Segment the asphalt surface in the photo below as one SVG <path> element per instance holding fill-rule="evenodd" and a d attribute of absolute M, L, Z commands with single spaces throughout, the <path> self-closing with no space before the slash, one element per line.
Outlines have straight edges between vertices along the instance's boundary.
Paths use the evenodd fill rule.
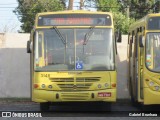
<path fill-rule="evenodd" d="M 109 117 L 113 117 L 117 118 L 122 117 L 140 117 L 145 117 L 141 115 L 144 114 L 149 116 L 150 118 L 157 114 L 157 116 L 160 117 L 160 105 L 156 106 L 151 106 L 145 107 L 141 105 L 134 107 L 136 106 L 132 106 L 129 100 L 119 100 L 115 103 L 112 103 L 111 107 L 111 111 L 109 111 L 105 108 L 107 107 L 102 104 L 84 104 L 81 103 L 71 104 L 55 105 L 51 106 L 49 111 L 45 112 L 40 111 L 39 104 L 26 100 L 27 101 L 19 100 L 21 101 L 11 100 L 8 101 L 4 100 L 0 100 L 0 112 L 3 113 L 1 112 L 28 113 L 40 113 L 36 115 L 39 115 L 43 117 L 63 117 L 61 118 L 68 117 L 74 118 L 77 117 L 92 117 L 96 118 Z M 14 117 L 18 117 L 16 116 L 14 115 Z M 157 117 L 153 117 L 156 118 L 158 118 Z"/>

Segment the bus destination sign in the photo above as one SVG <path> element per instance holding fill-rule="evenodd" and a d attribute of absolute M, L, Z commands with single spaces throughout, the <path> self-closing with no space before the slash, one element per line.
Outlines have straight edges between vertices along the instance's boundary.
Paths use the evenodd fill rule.
<path fill-rule="evenodd" d="M 39 16 L 38 21 L 38 26 L 83 26 L 83 25 L 85 26 L 96 25 L 98 26 L 111 25 L 111 17 L 108 15 L 87 15 L 87 17 L 85 13 L 85 15 L 73 15 L 75 14 L 69 15 L 65 15 L 66 14 L 62 15 L 51 15 L 43 16 Z"/>

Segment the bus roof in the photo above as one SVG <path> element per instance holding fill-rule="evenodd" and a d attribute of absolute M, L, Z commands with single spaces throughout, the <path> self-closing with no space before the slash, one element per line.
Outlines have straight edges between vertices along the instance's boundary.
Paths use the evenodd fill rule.
<path fill-rule="evenodd" d="M 45 15 L 54 14 L 76 14 L 74 13 L 85 14 L 83 13 L 88 14 L 107 14 L 112 16 L 112 13 L 111 12 L 107 12 L 95 11 L 79 10 L 64 10 L 66 11 L 62 11 L 48 12 L 44 12 L 36 14 L 39 16 L 39 15 L 43 15 L 47 14 Z"/>
<path fill-rule="evenodd" d="M 102 27 L 108 26 L 113 27 L 113 20 L 112 13 L 108 12 L 93 11 L 79 10 L 68 10 L 64 11 L 60 11 L 50 12 L 45 12 L 39 13 L 36 15 L 35 26 L 37 28 L 51 26 L 63 26 L 67 27 L 72 26 L 92 26 L 94 25 Z M 65 18 L 65 17 L 70 19 L 68 19 L 63 19 L 63 17 Z M 97 22 L 101 23 L 97 25 Z M 54 19 L 51 18 L 53 17 Z M 69 18 L 73 18 L 71 19 Z M 74 24 L 71 24 L 72 23 Z"/>
<path fill-rule="evenodd" d="M 138 25 L 140 27 L 145 27 L 146 29 L 146 25 L 148 18 L 153 17 L 155 17 L 160 16 L 160 13 L 150 13 L 152 14 L 148 14 L 142 18 L 133 23 L 129 28 L 129 32 L 136 29 Z"/>

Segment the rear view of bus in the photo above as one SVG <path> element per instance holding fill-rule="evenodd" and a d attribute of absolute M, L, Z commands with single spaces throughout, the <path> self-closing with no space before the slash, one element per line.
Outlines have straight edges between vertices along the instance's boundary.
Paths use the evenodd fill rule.
<path fill-rule="evenodd" d="M 39 13 L 36 17 L 35 23 L 35 27 L 31 34 L 31 39 L 28 43 L 28 50 L 31 54 L 31 90 L 32 100 L 36 102 L 40 103 L 41 110 L 49 110 L 50 103 L 69 102 L 93 102 L 100 101 L 109 103 L 116 101 L 116 87 L 117 83 L 116 80 L 115 53 L 115 42 L 113 22 L 112 18 L 112 14 L 108 13 L 99 12 L 79 11 L 64 11 L 60 12 L 53 12 Z"/>
<path fill-rule="evenodd" d="M 132 102 L 135 103 L 137 102 L 146 105 L 156 104 L 160 104 L 160 14 L 149 14 L 132 25 L 131 26 L 129 31 L 128 48 L 129 71 L 129 75 L 128 79 L 129 81 L 129 85 Z"/>

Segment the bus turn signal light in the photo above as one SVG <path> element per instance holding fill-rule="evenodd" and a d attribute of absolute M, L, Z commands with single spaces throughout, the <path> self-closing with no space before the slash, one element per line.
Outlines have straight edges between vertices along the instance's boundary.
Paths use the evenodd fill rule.
<path fill-rule="evenodd" d="M 116 83 L 113 83 L 112 86 L 113 87 L 115 88 L 116 87 Z"/>
<path fill-rule="evenodd" d="M 39 87 L 38 84 L 34 84 L 34 88 L 38 88 Z"/>

